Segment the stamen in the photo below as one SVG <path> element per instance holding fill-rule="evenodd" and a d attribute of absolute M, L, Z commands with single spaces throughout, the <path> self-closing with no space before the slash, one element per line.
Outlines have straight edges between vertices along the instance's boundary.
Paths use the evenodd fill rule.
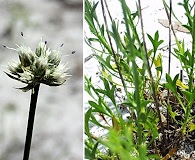
<path fill-rule="evenodd" d="M 12 48 L 5 45 L 1 45 L 5 48 L 10 49 L 16 51 L 18 51 L 14 48 Z"/>
<path fill-rule="evenodd" d="M 75 54 L 76 52 L 77 51 L 72 51 L 71 54 Z"/>

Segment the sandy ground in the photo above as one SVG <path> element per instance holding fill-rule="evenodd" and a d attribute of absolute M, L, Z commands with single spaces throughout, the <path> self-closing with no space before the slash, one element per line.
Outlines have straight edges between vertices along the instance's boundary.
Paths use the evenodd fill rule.
<path fill-rule="evenodd" d="M 82 29 L 83 13 L 82 0 L 67 1 L 59 0 L 40 0 L 28 1 L 22 0 L 6 1 L 0 0 L 0 44 L 4 44 L 10 47 L 16 47 L 15 44 L 25 44 L 34 49 L 38 43 L 41 37 L 48 42 L 49 48 L 57 49 L 64 42 L 64 46 L 60 49 L 63 54 L 63 63 L 69 62 L 70 71 L 69 72 L 72 76 L 63 86 L 57 87 L 52 87 L 41 85 L 36 114 L 30 159 L 34 159 L 41 160 L 45 159 L 50 160 L 78 160 L 82 159 L 83 149 L 82 133 L 83 123 L 82 102 L 83 82 L 82 73 L 83 59 L 82 53 L 83 27 Z M 25 93 L 13 87 L 21 87 L 25 85 L 11 79 L 2 72 L 7 70 L 6 66 L 8 62 L 13 59 L 18 60 L 17 53 L 2 47 L 0 49 L 1 54 L 0 63 L 0 149 L 0 160 L 21 160 L 23 155 L 23 151 L 26 129 L 29 106 L 30 92 Z M 21 30 L 24 33 L 25 41 L 20 35 Z M 77 52 L 75 54 L 71 54 L 72 50 Z"/>

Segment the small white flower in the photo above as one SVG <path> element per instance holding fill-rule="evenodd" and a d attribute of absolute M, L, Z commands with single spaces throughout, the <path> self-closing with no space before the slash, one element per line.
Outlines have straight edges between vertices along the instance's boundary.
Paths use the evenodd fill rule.
<path fill-rule="evenodd" d="M 58 51 L 57 50 L 53 50 L 49 55 L 48 53 L 48 62 L 52 64 L 53 65 L 54 65 L 58 66 L 61 60 L 61 53 Z"/>
<path fill-rule="evenodd" d="M 54 83 L 56 84 L 60 84 L 61 83 L 62 84 L 68 79 L 66 78 L 70 76 L 65 72 L 69 69 L 65 66 L 68 64 L 60 64 L 60 65 L 56 67 L 54 71 L 51 75 L 56 82 Z"/>
<path fill-rule="evenodd" d="M 18 46 L 17 50 L 21 64 L 26 67 L 27 66 L 29 66 L 32 62 L 33 64 L 34 59 L 35 59 L 33 51 L 28 47 L 26 46 Z"/>
<path fill-rule="evenodd" d="M 19 73 L 20 79 L 20 80 L 25 82 L 28 83 L 32 83 L 33 78 L 34 80 L 34 76 L 31 72 L 27 71 L 22 72 L 24 73 Z"/>
<path fill-rule="evenodd" d="M 18 74 L 18 70 L 20 67 L 20 63 L 14 60 L 13 61 L 8 63 L 8 68 L 12 74 L 17 75 Z"/>
<path fill-rule="evenodd" d="M 35 72 L 38 74 L 42 74 L 42 72 L 45 72 L 47 68 L 48 64 L 48 59 L 46 57 L 40 56 L 42 57 L 38 57 L 35 62 Z"/>
<path fill-rule="evenodd" d="M 42 41 L 42 37 L 41 40 L 38 45 L 36 49 L 35 53 L 38 57 L 42 55 L 46 54 L 47 49 L 48 50 L 46 45 L 46 41 L 44 42 Z"/>

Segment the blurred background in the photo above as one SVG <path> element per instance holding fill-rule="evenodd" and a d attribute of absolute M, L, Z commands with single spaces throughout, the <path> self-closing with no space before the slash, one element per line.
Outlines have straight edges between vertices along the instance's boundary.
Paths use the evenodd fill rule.
<path fill-rule="evenodd" d="M 69 62 L 69 72 L 72 76 L 64 85 L 57 87 L 50 87 L 45 85 L 41 85 L 39 94 L 34 126 L 30 156 L 30 160 L 78 160 L 82 159 L 83 150 L 82 139 L 83 118 L 82 99 L 83 88 L 82 67 L 83 63 L 82 50 L 83 31 L 82 27 L 83 15 L 83 0 L 35 0 L 31 1 L 23 0 L 0 0 L 0 44 L 4 44 L 10 47 L 16 48 L 16 44 L 20 45 L 25 44 L 34 50 L 42 37 L 48 42 L 48 46 L 52 49 L 58 49 L 63 42 L 64 46 L 60 50 L 63 54 L 63 63 Z M 13 59 L 18 61 L 18 56 L 15 51 L 0 47 L 0 122 L 0 160 L 21 160 L 23 156 L 24 143 L 25 139 L 29 108 L 30 95 L 30 91 L 26 93 L 14 88 L 26 86 L 25 85 L 8 77 L 3 71 L 7 71 L 7 64 Z M 25 39 L 19 34 L 23 31 Z M 72 50 L 77 52 L 71 55 Z"/>

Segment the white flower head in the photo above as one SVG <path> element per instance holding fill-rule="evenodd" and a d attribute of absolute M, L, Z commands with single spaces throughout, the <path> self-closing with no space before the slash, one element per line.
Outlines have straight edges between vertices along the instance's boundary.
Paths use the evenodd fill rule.
<path fill-rule="evenodd" d="M 36 51 L 32 51 L 29 47 L 22 45 L 24 46 L 18 46 L 17 44 L 18 49 L 12 49 L 18 52 L 19 59 L 20 61 L 19 62 L 13 61 L 8 64 L 8 68 L 10 72 L 10 73 L 5 72 L 8 76 L 14 79 L 27 84 L 27 86 L 22 88 L 19 88 L 25 91 L 27 91 L 34 88 L 36 85 L 42 83 L 51 86 L 58 86 L 63 84 L 70 76 L 67 72 L 68 68 L 67 69 L 67 64 L 62 64 L 61 61 L 61 53 L 57 50 L 51 50 L 47 47 L 47 43 L 42 41 L 42 38 L 41 40 L 35 50 Z M 8 48 L 11 49 L 13 48 Z"/>

